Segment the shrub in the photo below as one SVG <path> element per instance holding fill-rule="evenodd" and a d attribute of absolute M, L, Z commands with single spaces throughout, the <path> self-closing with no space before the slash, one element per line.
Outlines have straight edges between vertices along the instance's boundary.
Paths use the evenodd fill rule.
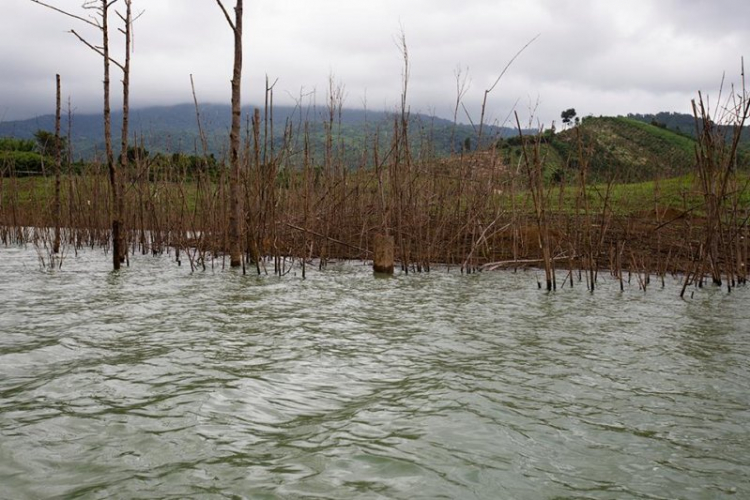
<path fill-rule="evenodd" d="M 44 166 L 48 167 L 52 165 L 52 160 L 44 157 L 38 153 L 25 151 L 9 151 L 0 149 L 0 168 L 4 175 L 10 175 L 11 171 L 17 176 L 41 175 L 44 170 Z"/>

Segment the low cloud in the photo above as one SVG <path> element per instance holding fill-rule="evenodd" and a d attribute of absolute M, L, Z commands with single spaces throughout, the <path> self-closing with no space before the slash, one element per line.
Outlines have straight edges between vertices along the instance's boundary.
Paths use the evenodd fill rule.
<path fill-rule="evenodd" d="M 324 0 L 317 2 L 246 2 L 244 103 L 262 102 L 265 75 L 277 80 L 276 102 L 290 104 L 298 95 L 315 90 L 318 102 L 324 101 L 330 77 L 346 86 L 347 106 L 360 107 L 365 99 L 372 109 L 394 108 L 400 100 L 402 61 L 394 40 L 402 28 L 406 34 L 411 64 L 409 98 L 411 109 L 451 117 L 456 96 L 455 68 L 467 68 L 471 84 L 464 103 L 475 119 L 484 93 L 515 53 L 537 34 L 542 36 L 521 55 L 489 98 L 489 115 L 502 122 L 517 102 L 519 114 L 548 125 L 567 107 L 576 107 L 580 114 L 612 114 L 669 110 L 686 111 L 695 92 L 716 90 L 725 71 L 730 79 L 739 74 L 741 51 L 750 46 L 750 31 L 745 28 L 750 6 L 745 0 L 708 2 L 697 0 L 606 2 L 587 0 L 557 0 L 511 1 L 467 0 L 459 3 L 447 0 L 383 1 L 351 0 L 347 2 Z M 188 102 L 192 99 L 189 76 L 194 75 L 199 99 L 204 102 L 229 102 L 233 39 L 224 18 L 214 2 L 152 1 L 134 0 L 135 10 L 146 9 L 136 25 L 132 96 L 134 106 Z M 7 41 L 0 49 L 0 120 L 27 118 L 53 111 L 54 73 L 62 74 L 64 89 L 78 112 L 94 112 L 101 108 L 101 60 L 66 31 L 76 28 L 94 41 L 97 33 L 74 20 L 25 0 L 4 0 L 0 29 Z M 113 32 L 113 54 L 121 54 L 122 38 Z M 48 1 L 58 6 L 81 2 Z"/>

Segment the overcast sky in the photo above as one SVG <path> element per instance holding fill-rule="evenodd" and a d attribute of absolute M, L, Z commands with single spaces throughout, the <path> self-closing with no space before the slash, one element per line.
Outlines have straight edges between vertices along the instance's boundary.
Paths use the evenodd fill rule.
<path fill-rule="evenodd" d="M 245 19 L 243 105 L 262 102 L 265 75 L 277 80 L 276 102 L 293 104 L 295 97 L 315 91 L 318 104 L 325 101 L 330 74 L 345 90 L 345 106 L 384 110 L 396 109 L 400 98 L 402 59 L 394 41 L 402 28 L 406 36 L 411 66 L 408 98 L 412 111 L 450 117 L 456 98 L 456 69 L 468 74 L 470 86 L 463 101 L 475 121 L 483 95 L 515 53 L 537 34 L 541 36 L 517 58 L 488 100 L 489 119 L 502 122 L 516 104 L 521 120 L 550 125 L 565 108 L 574 107 L 581 116 L 667 111 L 687 112 L 698 89 L 716 96 L 724 72 L 728 82 L 739 82 L 741 58 L 750 47 L 750 0 L 336 0 L 245 0 Z M 192 102 L 189 75 L 193 73 L 200 102 L 229 102 L 233 51 L 231 31 L 214 0 L 134 0 L 135 11 L 146 11 L 136 23 L 131 95 L 133 107 Z M 23 119 L 54 112 L 54 74 L 62 74 L 64 98 L 70 97 L 76 113 L 98 112 L 101 108 L 101 60 L 68 32 L 72 28 L 96 42 L 96 31 L 81 23 L 26 0 L 1 0 L 0 17 L 0 121 Z M 81 14 L 82 0 L 46 0 L 53 5 Z M 120 47 L 122 37 L 113 33 Z M 463 111 L 458 119 L 468 121 Z M 229 8 L 235 0 L 224 0 Z M 116 58 L 123 52 L 114 48 Z"/>

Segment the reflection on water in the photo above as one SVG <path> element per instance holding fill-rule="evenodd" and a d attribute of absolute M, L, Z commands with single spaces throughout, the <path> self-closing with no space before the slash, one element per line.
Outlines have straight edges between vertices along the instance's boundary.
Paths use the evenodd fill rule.
<path fill-rule="evenodd" d="M 203 498 L 689 498 L 750 497 L 750 315 L 746 288 L 729 295 L 716 289 L 697 290 L 693 299 L 682 301 L 677 283 L 643 293 L 633 287 L 620 294 L 618 283 L 603 283 L 593 296 L 582 285 L 550 294 L 538 291 L 533 273 L 487 273 L 464 277 L 452 270 L 375 280 L 366 266 L 349 262 L 300 278 L 249 277 L 228 271 L 190 274 L 165 258 L 137 257 L 130 268 L 113 276 L 106 256 L 95 252 L 69 257 L 60 272 L 40 273 L 33 250 L 0 248 L 0 498 L 80 497 Z"/>

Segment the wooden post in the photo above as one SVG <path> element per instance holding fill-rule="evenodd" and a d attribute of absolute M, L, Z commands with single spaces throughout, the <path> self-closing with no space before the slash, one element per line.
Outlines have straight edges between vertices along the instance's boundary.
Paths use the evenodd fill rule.
<path fill-rule="evenodd" d="M 392 275 L 394 271 L 394 237 L 390 235 L 376 234 L 374 237 L 373 244 L 374 248 L 373 251 L 374 255 L 373 266 L 374 273 L 384 274 L 388 274 Z"/>

